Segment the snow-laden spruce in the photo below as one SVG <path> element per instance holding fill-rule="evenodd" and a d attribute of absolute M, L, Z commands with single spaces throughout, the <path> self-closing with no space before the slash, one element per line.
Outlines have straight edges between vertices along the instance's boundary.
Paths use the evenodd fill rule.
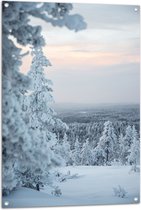
<path fill-rule="evenodd" d="M 133 141 L 133 133 L 132 128 L 129 124 L 126 129 L 126 132 L 124 138 L 121 133 L 119 141 L 120 145 L 120 155 L 122 164 L 127 164 L 128 160 L 128 157 L 130 153 L 130 149 Z"/>
<path fill-rule="evenodd" d="M 72 156 L 69 141 L 68 143 L 67 135 L 65 134 L 62 141 L 61 150 L 61 156 L 64 158 L 66 165 L 71 165 L 72 161 Z"/>
<path fill-rule="evenodd" d="M 3 98 L 2 103 L 2 150 L 3 172 L 3 177 L 2 182 L 3 194 L 8 194 L 12 190 L 17 187 L 20 183 L 20 181 L 16 173 L 18 169 L 25 165 L 25 166 L 30 165 L 29 161 L 31 156 L 29 152 L 32 145 L 31 141 L 31 137 L 28 131 L 28 127 L 22 118 L 21 99 L 22 94 L 25 90 L 25 88 L 29 86 L 29 81 L 27 77 L 19 73 L 19 67 L 21 63 L 20 49 L 16 48 L 13 42 L 9 39 L 5 31 L 6 29 L 5 25 L 3 25 L 3 30 L 5 33 L 3 33 L 3 43 L 2 47 L 3 56 L 2 83 L 2 94 Z"/>
<path fill-rule="evenodd" d="M 92 165 L 93 163 L 93 157 L 92 152 L 88 139 L 87 139 L 85 143 L 83 145 L 81 155 L 81 164 L 84 165 Z"/>
<path fill-rule="evenodd" d="M 59 155 L 61 158 L 62 156 L 63 163 L 61 163 L 65 166 L 72 165 L 72 152 L 70 148 L 70 143 L 69 143 L 67 138 L 67 134 L 65 133 L 63 137 L 64 138 L 58 139 L 61 141 L 58 141 L 55 147 L 55 153 Z"/>
<path fill-rule="evenodd" d="M 49 103 L 53 100 L 51 93 L 52 90 L 50 86 L 53 83 L 45 77 L 44 72 L 44 68 L 49 66 L 51 64 L 48 60 L 43 54 L 42 49 L 39 47 L 32 50 L 33 58 L 31 67 L 28 76 L 31 81 L 31 93 L 25 96 L 25 104 L 27 108 L 24 115 L 28 116 L 28 127 L 33 138 L 32 145 L 32 150 L 34 155 L 33 159 L 36 161 L 32 165 L 32 167 L 24 171 L 25 176 L 30 176 L 30 184 L 28 179 L 24 181 L 24 186 L 31 186 L 36 184 L 40 190 L 40 186 L 47 184 L 47 174 L 52 167 L 57 166 L 61 164 L 61 157 L 55 153 L 54 148 L 57 141 L 56 134 L 52 131 L 54 126 L 57 119 L 56 119 L 54 110 L 50 107 Z M 36 182 L 33 180 L 37 180 Z M 60 123 L 61 125 L 61 120 Z M 22 174 L 23 176 L 23 171 Z"/>
<path fill-rule="evenodd" d="M 81 149 L 81 144 L 78 139 L 77 137 L 75 143 L 74 149 L 75 147 L 73 155 L 73 160 L 74 164 L 78 166 L 79 165 L 81 165 L 81 161 L 82 157 L 81 158 L 81 153 L 82 147 Z"/>
<path fill-rule="evenodd" d="M 101 166 L 105 164 L 105 152 L 104 151 L 101 147 L 97 146 L 98 147 L 94 148 L 93 153 L 93 164 L 96 165 Z"/>
<path fill-rule="evenodd" d="M 128 157 L 128 161 L 130 165 L 131 163 L 133 171 L 136 171 L 134 172 L 138 171 L 137 165 L 141 164 L 140 163 L 140 143 L 139 138 L 137 132 L 135 128 L 135 126 L 133 126 L 132 130 L 132 134 L 133 140 L 131 146 L 129 153 L 130 151 L 130 153 Z"/>
<path fill-rule="evenodd" d="M 2 122 L 3 126 L 3 134 L 2 132 L 3 140 L 3 193 L 7 194 L 23 182 L 19 176 L 20 171 L 26 168 L 28 172 L 34 161 L 35 154 L 38 154 L 37 160 L 40 159 L 39 145 L 42 144 L 43 153 L 47 153 L 50 147 L 48 145 L 46 152 L 43 147 L 42 140 L 38 142 L 38 134 L 34 136 L 29 128 L 27 120 L 22 112 L 23 108 L 23 94 L 25 94 L 26 90 L 30 89 L 30 83 L 29 78 L 19 72 L 22 61 L 22 57 L 21 50 L 22 46 L 41 47 L 45 45 L 44 39 L 41 35 L 42 28 L 39 26 L 31 25 L 30 20 L 32 16 L 39 18 L 56 26 L 65 26 L 71 30 L 78 31 L 85 28 L 86 24 L 81 16 L 76 14 L 72 15 L 69 14 L 71 9 L 73 8 L 72 4 L 56 3 L 45 3 L 23 2 L 17 2 L 9 1 L 5 7 L 5 2 L 2 3 L 2 50 L 3 58 L 2 63 L 3 85 L 2 89 L 3 99 L 3 107 L 2 114 L 3 118 Z M 42 120 L 45 120 L 46 115 L 42 115 Z M 42 132 L 43 139 L 47 132 Z M 48 156 L 48 163 L 51 158 Z M 38 145 L 35 150 L 36 143 Z M 50 113 L 47 118 L 49 119 Z M 35 126 L 36 122 L 32 125 Z M 41 173 L 39 169 L 39 174 Z"/>
<path fill-rule="evenodd" d="M 103 152 L 104 158 L 103 156 L 106 165 L 111 164 L 111 163 L 114 159 L 115 151 L 115 146 L 117 142 L 117 138 L 115 134 L 112 122 L 108 121 L 104 123 L 104 130 L 98 144 L 98 148 L 103 150 Z"/>

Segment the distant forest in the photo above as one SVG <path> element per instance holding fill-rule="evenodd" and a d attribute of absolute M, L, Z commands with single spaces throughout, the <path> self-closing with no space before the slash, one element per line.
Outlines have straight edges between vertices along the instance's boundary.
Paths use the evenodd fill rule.
<path fill-rule="evenodd" d="M 92 160 L 87 161 L 89 165 L 95 165 L 112 164 L 111 162 L 115 161 L 121 164 L 130 164 L 128 160 L 131 152 L 131 148 L 133 143 L 134 135 L 138 143 L 139 135 L 139 121 L 140 123 L 139 106 L 137 105 L 130 105 L 126 106 L 110 106 L 95 108 L 87 108 L 83 109 L 78 107 L 75 110 L 75 107 L 69 108 L 64 109 L 60 107 L 57 110 L 59 118 L 68 125 L 68 129 L 61 129 L 55 131 L 58 137 L 60 144 L 61 145 L 70 144 L 66 147 L 69 148 L 70 146 L 70 150 L 65 150 L 70 154 L 68 165 L 76 164 L 76 160 L 73 159 L 76 154 L 76 149 L 80 150 L 79 151 L 80 165 L 87 165 L 82 161 L 83 157 L 83 151 L 89 148 L 90 149 L 89 153 L 87 150 L 85 160 L 86 160 L 88 156 Z M 105 150 L 102 150 L 100 154 L 95 154 L 98 148 L 101 150 L 100 144 L 102 138 L 104 138 L 104 141 L 109 141 L 109 143 L 104 143 L 103 148 L 108 144 L 108 149 L 109 153 L 114 153 L 114 146 L 119 153 L 112 157 L 110 162 L 105 161 L 99 162 L 98 159 L 95 163 L 95 155 L 98 155 L 102 159 L 106 158 L 102 152 Z M 105 134 L 109 132 L 112 134 Z"/>

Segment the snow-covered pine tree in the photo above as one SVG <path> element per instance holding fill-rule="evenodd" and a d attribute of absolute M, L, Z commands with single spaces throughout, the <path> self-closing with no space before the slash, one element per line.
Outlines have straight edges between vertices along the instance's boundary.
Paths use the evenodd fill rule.
<path fill-rule="evenodd" d="M 57 154 L 61 157 L 62 161 L 62 165 L 72 165 L 73 161 L 72 158 L 72 153 L 70 148 L 70 144 L 68 140 L 67 134 L 65 132 L 64 135 L 62 139 L 60 140 L 57 139 L 57 142 L 54 148 L 55 150 L 55 154 Z"/>
<path fill-rule="evenodd" d="M 114 160 L 115 156 L 114 157 L 115 153 L 115 145 L 117 141 L 117 138 L 114 132 L 114 130 L 112 122 L 108 121 L 107 120 L 104 124 L 104 130 L 98 144 L 98 148 L 103 150 L 105 158 L 105 164 L 107 165 L 112 164 L 110 163 Z"/>
<path fill-rule="evenodd" d="M 93 165 L 93 157 L 91 147 L 89 143 L 89 142 L 88 138 L 84 144 L 83 144 L 81 156 L 81 165 Z"/>
<path fill-rule="evenodd" d="M 40 128 L 40 129 L 44 130 L 44 128 L 48 126 L 48 128 L 54 124 L 55 122 L 52 117 L 56 114 L 50 106 L 49 103 L 53 101 L 53 99 L 51 93 L 52 89 L 51 88 L 52 82 L 45 77 L 44 71 L 45 67 L 47 67 L 51 65 L 47 58 L 44 55 L 41 48 L 39 47 L 38 47 L 32 50 L 32 52 L 33 58 L 30 70 L 27 75 L 31 80 L 32 87 L 31 88 L 32 92 L 27 96 L 29 101 L 29 104 L 28 111 L 30 115 L 30 125 L 33 130 L 36 130 L 36 128 Z"/>
<path fill-rule="evenodd" d="M 121 133 L 119 137 L 119 160 L 123 166 L 126 162 L 125 150 L 124 143 L 124 137 L 122 133 Z"/>
<path fill-rule="evenodd" d="M 5 18 L 3 18 L 3 38 L 2 36 L 3 42 L 2 48 L 3 58 L 2 81 L 2 94 L 3 98 L 2 105 L 2 147 L 3 175 L 2 184 L 3 194 L 7 194 L 15 188 L 20 182 L 16 172 L 18 168 L 24 165 L 26 166 L 30 164 L 30 159 L 31 153 L 30 155 L 31 145 L 31 138 L 28 132 L 28 128 L 21 116 L 22 116 L 21 107 L 21 99 L 22 93 L 29 85 L 29 80 L 26 76 L 22 75 L 19 71 L 19 67 L 21 63 L 20 49 L 16 48 L 14 44 L 8 37 L 7 26 L 5 23 Z"/>
<path fill-rule="evenodd" d="M 29 118 L 29 129 L 33 139 L 32 147 L 35 157 L 34 157 L 36 161 L 34 166 L 30 170 L 28 169 L 28 173 L 33 174 L 33 179 L 34 181 L 36 176 L 41 178 L 38 178 L 39 183 L 45 184 L 44 182 L 48 182 L 44 178 L 51 167 L 61 164 L 60 163 L 61 158 L 55 153 L 54 148 L 56 144 L 57 140 L 55 133 L 52 132 L 52 128 L 54 127 L 56 119 L 55 117 L 55 113 L 49 104 L 53 99 L 51 93 L 52 89 L 51 89 L 50 85 L 52 85 L 51 81 L 46 78 L 44 74 L 44 68 L 50 65 L 49 61 L 47 59 L 43 54 L 42 50 L 39 46 L 38 48 L 33 49 L 32 54 L 33 52 L 33 58 L 31 68 L 29 72 L 28 71 L 28 76 L 31 80 L 32 86 L 32 92 L 26 96 L 28 99 L 27 109 L 26 114 Z M 42 174 L 42 176 L 39 175 Z"/>
<path fill-rule="evenodd" d="M 104 165 L 105 161 L 105 154 L 103 149 L 98 146 L 94 148 L 96 149 L 93 150 L 93 164 L 99 166 L 100 166 Z"/>
<path fill-rule="evenodd" d="M 17 87 L 17 91 L 16 89 L 16 85 L 13 87 L 11 87 L 11 80 L 10 82 L 8 78 L 3 75 L 3 122 L 3 140 L 2 144 L 3 154 L 3 194 L 7 194 L 12 190 L 18 185 L 20 184 L 20 181 L 18 176 L 17 175 L 17 171 L 21 169 L 19 168 L 24 168 L 31 167 L 32 163 L 31 158 L 32 160 L 32 142 L 31 137 L 29 133 L 28 128 L 21 116 L 22 116 L 20 103 L 14 103 L 17 99 L 16 93 L 14 93 L 19 91 Z"/>
<path fill-rule="evenodd" d="M 68 139 L 66 134 L 65 132 L 64 137 L 62 143 L 62 147 L 61 152 L 62 158 L 64 158 L 66 165 L 72 165 L 72 153 L 70 147 L 70 142 L 69 144 Z"/>
<path fill-rule="evenodd" d="M 131 126 L 129 125 L 126 129 L 126 133 L 124 138 L 124 142 L 125 142 L 128 148 L 130 148 L 133 141 L 133 136 L 132 136 L 133 134 L 133 130 Z"/>
<path fill-rule="evenodd" d="M 2 6 L 2 52 L 3 56 L 2 67 L 2 75 L 3 82 L 2 86 L 3 104 L 2 112 L 3 120 L 2 118 L 3 129 L 2 133 L 3 143 L 2 142 L 3 150 L 3 193 L 6 194 L 13 190 L 17 186 L 19 182 L 16 173 L 18 167 L 23 165 L 28 168 L 32 162 L 33 158 L 32 153 L 34 149 L 34 147 L 31 148 L 34 139 L 29 135 L 27 126 L 25 122 L 22 118 L 21 110 L 22 110 L 21 98 L 21 94 L 29 87 L 29 82 L 28 78 L 20 73 L 19 70 L 22 63 L 21 49 L 17 47 L 17 42 L 20 48 L 20 45 L 25 46 L 31 45 L 32 46 L 43 46 L 45 43 L 43 37 L 41 37 L 41 27 L 31 25 L 29 17 L 33 16 L 39 18 L 56 26 L 65 26 L 70 29 L 77 31 L 85 28 L 86 24 L 81 16 L 76 14 L 70 15 L 69 13 L 72 8 L 72 4 L 56 3 L 45 3 L 23 2 L 3 1 Z"/>
<path fill-rule="evenodd" d="M 62 141 L 63 138 L 65 134 L 65 132 L 66 134 L 69 129 L 68 125 L 66 123 L 62 122 L 62 120 L 58 118 L 56 118 L 54 127 L 53 128 L 53 133 L 54 131 L 57 137 L 58 143 L 60 143 L 61 145 Z"/>
<path fill-rule="evenodd" d="M 127 164 L 128 162 L 128 157 L 130 153 L 131 145 L 133 141 L 133 133 L 132 128 L 129 124 L 126 129 L 126 131 L 125 135 L 123 139 L 120 139 L 120 151 L 122 164 Z"/>
<path fill-rule="evenodd" d="M 128 158 L 128 163 L 133 166 L 134 171 L 136 171 L 137 165 L 139 165 L 140 159 L 140 143 L 139 138 L 137 132 L 135 128 L 135 126 L 133 126 L 132 129 L 132 136 L 133 138 L 130 151 Z"/>
<path fill-rule="evenodd" d="M 78 138 L 76 138 L 74 149 L 73 154 L 73 160 L 75 165 L 81 165 L 81 148 L 82 150 L 81 146 L 80 141 L 79 143 Z"/>

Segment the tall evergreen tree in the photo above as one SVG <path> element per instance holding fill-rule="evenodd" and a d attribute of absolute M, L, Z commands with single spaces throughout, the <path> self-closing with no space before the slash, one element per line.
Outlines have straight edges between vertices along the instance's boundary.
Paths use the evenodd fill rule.
<path fill-rule="evenodd" d="M 16 172 L 20 167 L 30 165 L 30 162 L 26 160 L 30 160 L 30 156 L 29 152 L 31 149 L 31 136 L 29 135 L 28 128 L 21 116 L 22 116 L 21 106 L 22 92 L 26 90 L 26 87 L 29 87 L 29 80 L 26 76 L 22 75 L 19 71 L 19 67 L 21 63 L 20 49 L 16 48 L 12 41 L 8 39 L 6 31 L 6 25 L 3 20 L 3 46 L 2 50 L 3 54 L 3 59 L 2 82 L 2 94 L 3 98 L 2 105 L 2 150 L 3 157 L 2 155 L 3 167 L 3 177 L 2 182 L 3 194 L 7 194 L 21 183 L 18 177 Z"/>
<path fill-rule="evenodd" d="M 2 66 L 3 82 L 2 87 L 3 103 L 2 114 L 3 118 L 2 120 L 3 128 L 2 135 L 3 141 L 2 145 L 3 157 L 3 193 L 6 194 L 13 190 L 17 185 L 21 183 L 21 180 L 18 180 L 16 171 L 23 167 L 28 169 L 33 160 L 33 158 L 36 153 L 35 145 L 39 143 L 35 140 L 33 144 L 34 139 L 28 129 L 24 119 L 22 119 L 22 112 L 21 114 L 22 107 L 21 96 L 29 87 L 29 81 L 27 77 L 19 72 L 22 61 L 21 49 L 16 46 L 32 46 L 36 47 L 45 45 L 45 41 L 41 35 L 41 26 L 32 26 L 30 23 L 30 19 L 29 17 L 33 16 L 37 18 L 42 19 L 47 22 L 49 22 L 53 25 L 57 26 L 65 26 L 70 29 L 77 31 L 85 28 L 86 25 L 81 16 L 76 14 L 70 15 L 69 13 L 72 8 L 72 4 L 56 3 L 46 3 L 40 4 L 40 2 L 36 3 L 32 2 L 15 2 L 11 1 L 5 2 L 3 0 L 2 7 L 2 51 L 3 57 Z M 45 120 L 45 115 L 41 116 L 41 120 Z M 37 122 L 33 122 L 33 128 L 35 128 Z M 53 138 L 50 132 L 48 130 L 48 135 L 50 134 L 52 139 Z M 42 135 L 46 135 L 46 131 L 44 134 L 42 131 Z M 52 117 L 50 120 L 52 121 Z"/>
<path fill-rule="evenodd" d="M 81 148 L 82 150 L 81 146 L 80 141 L 79 143 L 78 138 L 76 138 L 74 149 L 73 156 L 74 164 L 77 165 L 81 165 Z"/>
<path fill-rule="evenodd" d="M 52 128 L 54 127 L 56 118 L 55 117 L 55 113 L 49 104 L 52 100 L 52 98 L 50 85 L 52 84 L 51 81 L 46 78 L 45 77 L 44 72 L 44 68 L 50 65 L 49 61 L 47 59 L 43 54 L 41 48 L 37 48 L 33 49 L 33 58 L 31 68 L 28 74 L 28 76 L 31 80 L 32 86 L 32 91 L 29 95 L 25 96 L 29 99 L 28 100 L 26 115 L 27 114 L 29 118 L 29 129 L 32 136 L 34 140 L 32 144 L 32 149 L 35 155 L 36 165 L 29 170 L 28 169 L 28 173 L 33 174 L 33 181 L 37 175 L 38 181 L 43 183 L 44 182 L 44 178 L 43 174 L 47 175 L 46 174 L 49 170 L 52 167 L 61 163 L 58 161 L 62 159 L 56 154 L 55 155 L 54 149 L 53 149 L 56 143 L 57 139 L 55 133 L 52 132 Z M 42 176 L 39 175 L 42 174 Z"/>
<path fill-rule="evenodd" d="M 94 165 L 95 165 L 99 166 L 104 165 L 105 161 L 105 154 L 103 149 L 98 146 L 94 148 L 96 149 L 93 150 L 93 161 Z"/>
<path fill-rule="evenodd" d="M 133 141 L 133 135 L 132 137 L 133 133 L 133 130 L 131 126 L 129 125 L 128 127 L 127 125 L 126 132 L 124 139 L 125 145 L 128 147 L 126 148 L 130 148 Z"/>
<path fill-rule="evenodd" d="M 133 141 L 133 131 L 131 126 L 129 126 L 131 125 L 127 126 L 126 131 L 124 138 L 120 140 L 120 150 L 122 161 L 123 164 L 127 164 L 128 162 L 128 157 L 130 153 L 131 146 Z"/>
<path fill-rule="evenodd" d="M 125 151 L 124 142 L 124 137 L 122 133 L 121 133 L 119 137 L 119 159 L 122 165 L 124 165 L 126 162 L 126 158 L 125 153 L 126 155 Z"/>
<path fill-rule="evenodd" d="M 88 138 L 84 144 L 83 144 L 81 156 L 82 157 L 81 162 L 82 165 L 92 165 L 93 163 L 93 159 L 92 152 L 89 142 Z"/>
<path fill-rule="evenodd" d="M 129 164 L 133 165 L 134 169 L 135 172 L 138 164 L 139 164 L 140 160 L 140 143 L 139 138 L 137 132 L 135 128 L 135 126 L 133 126 L 132 130 L 132 134 L 133 140 L 131 146 L 130 152 L 128 158 L 128 160 Z"/>
<path fill-rule="evenodd" d="M 61 152 L 62 158 L 64 158 L 66 165 L 71 165 L 72 163 L 72 153 L 70 147 L 70 142 L 69 144 L 68 139 L 66 134 L 65 132 L 62 143 L 62 147 Z"/>
<path fill-rule="evenodd" d="M 114 159 L 115 158 L 114 154 L 115 154 L 114 148 L 117 141 L 117 138 L 114 132 L 114 128 L 113 127 L 112 122 L 108 121 L 104 123 L 104 130 L 102 134 L 102 136 L 99 141 L 98 147 L 103 150 L 105 158 L 105 163 L 106 165 L 111 164 L 111 163 Z"/>

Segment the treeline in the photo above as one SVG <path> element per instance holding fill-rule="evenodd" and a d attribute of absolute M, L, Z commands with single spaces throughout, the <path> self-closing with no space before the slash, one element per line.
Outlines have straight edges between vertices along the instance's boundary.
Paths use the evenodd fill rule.
<path fill-rule="evenodd" d="M 76 108 L 75 107 L 73 111 L 70 106 L 68 109 L 66 104 L 66 111 L 64 105 L 64 110 L 62 110 L 56 107 L 55 110 L 57 110 L 58 116 L 62 121 L 67 123 L 68 124 L 78 123 L 79 124 L 83 123 L 87 124 L 100 123 L 104 124 L 105 121 L 109 121 L 113 122 L 113 125 L 118 122 L 126 125 L 130 124 L 131 125 L 135 125 L 136 129 L 139 130 L 140 126 L 139 124 L 140 120 L 140 112 L 139 105 L 107 105 L 107 107 L 102 106 L 98 108 L 97 109 L 94 105 L 92 108 L 86 107 L 84 107 L 84 111 L 85 110 L 83 113 L 81 106 L 80 105 L 79 109 Z"/>

